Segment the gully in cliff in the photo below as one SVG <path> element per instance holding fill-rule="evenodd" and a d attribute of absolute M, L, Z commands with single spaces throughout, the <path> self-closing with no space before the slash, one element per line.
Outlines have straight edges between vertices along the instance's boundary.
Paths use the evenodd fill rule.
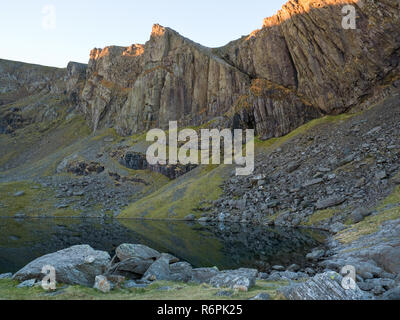
<path fill-rule="evenodd" d="M 232 164 L 234 163 L 240 167 L 236 169 L 236 175 L 249 175 L 253 173 L 254 169 L 254 130 L 250 129 L 246 130 L 246 139 L 245 148 L 243 148 L 243 130 L 233 130 L 233 135 L 231 129 L 225 129 L 221 131 L 216 129 L 211 130 L 205 129 L 201 129 L 200 148 L 199 147 L 199 138 L 197 132 L 192 129 L 185 129 L 178 132 L 178 126 L 176 120 L 169 123 L 168 139 L 168 152 L 169 156 L 167 160 L 167 136 L 166 132 L 160 129 L 154 129 L 148 132 L 146 140 L 155 143 L 149 147 L 146 154 L 148 163 L 152 165 L 160 164 L 163 165 L 175 165 L 179 163 L 184 165 L 191 164 L 200 165 L 198 164 L 210 165 L 210 148 L 212 151 L 211 164 L 221 164 L 221 141 L 223 138 L 224 160 L 224 164 Z M 178 148 L 178 141 L 185 144 Z"/>

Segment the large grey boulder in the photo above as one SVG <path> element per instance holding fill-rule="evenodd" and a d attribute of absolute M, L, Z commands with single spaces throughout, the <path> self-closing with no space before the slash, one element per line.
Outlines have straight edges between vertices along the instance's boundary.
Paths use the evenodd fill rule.
<path fill-rule="evenodd" d="M 165 280 L 167 281 L 172 280 L 171 273 L 169 265 L 169 261 L 166 257 L 161 257 L 152 264 L 151 265 L 148 269 L 143 276 L 144 281 L 145 280 L 156 281 Z"/>
<path fill-rule="evenodd" d="M 120 261 L 121 261 L 132 258 L 136 258 L 144 260 L 152 259 L 155 260 L 157 259 L 162 255 L 157 251 L 144 245 L 138 244 L 122 244 L 116 248 L 116 254 Z"/>
<path fill-rule="evenodd" d="M 313 278 L 303 283 L 295 284 L 279 289 L 278 293 L 282 294 L 287 300 L 366 300 L 371 299 L 369 295 L 361 290 L 357 287 L 353 290 L 351 289 L 347 290 L 343 288 L 341 284 L 343 277 L 336 272 L 330 271 L 329 272 L 318 274 Z"/>
<path fill-rule="evenodd" d="M 138 258 L 130 258 L 113 265 L 107 272 L 109 274 L 120 274 L 125 276 L 128 274 L 132 274 L 133 278 L 136 275 L 141 276 L 145 274 L 149 267 L 153 264 L 154 260 L 151 259 L 145 260 Z"/>
<path fill-rule="evenodd" d="M 201 284 L 204 283 L 209 283 L 210 279 L 219 274 L 219 270 L 215 267 L 213 268 L 201 268 L 193 269 L 192 273 L 192 277 L 191 281 L 195 283 Z"/>
<path fill-rule="evenodd" d="M 20 281 L 23 281 L 33 279 L 41 280 L 44 276 L 42 270 L 44 266 L 51 266 L 55 268 L 56 272 L 56 282 L 74 285 L 94 286 L 95 277 L 103 273 L 110 262 L 110 256 L 107 252 L 95 250 L 88 245 L 78 245 L 46 255 L 36 259 L 14 274 L 13 279 Z"/>
<path fill-rule="evenodd" d="M 219 288 L 225 288 L 238 289 L 244 291 L 248 291 L 251 287 L 255 286 L 257 276 L 258 272 L 256 269 L 252 269 L 240 268 L 242 269 L 225 271 L 221 272 L 210 279 L 209 284 L 214 287 Z"/>
<path fill-rule="evenodd" d="M 185 262 L 179 262 L 170 265 L 171 277 L 173 281 L 182 282 L 188 282 L 192 279 L 193 273 L 193 268 L 189 263 Z"/>

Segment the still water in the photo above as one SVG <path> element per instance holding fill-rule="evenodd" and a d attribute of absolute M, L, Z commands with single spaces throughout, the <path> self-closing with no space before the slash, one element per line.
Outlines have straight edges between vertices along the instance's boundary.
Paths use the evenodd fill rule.
<path fill-rule="evenodd" d="M 215 224 L 205 225 L 196 223 L 178 222 L 126 220 L 118 221 L 114 220 L 62 218 L 38 219 L 27 219 L 1 218 L 0 223 L 0 273 L 9 272 L 15 272 L 31 261 L 40 256 L 78 244 L 87 244 L 96 249 L 107 251 L 112 255 L 116 247 L 123 243 L 138 243 L 146 245 L 162 252 L 168 252 L 189 263 L 196 267 L 210 267 L 217 266 L 220 270 L 244 267 L 255 267 L 262 271 L 268 265 L 282 265 L 287 266 L 293 263 L 304 265 L 306 254 L 321 244 L 324 239 L 324 235 L 316 231 L 254 226 Z"/>

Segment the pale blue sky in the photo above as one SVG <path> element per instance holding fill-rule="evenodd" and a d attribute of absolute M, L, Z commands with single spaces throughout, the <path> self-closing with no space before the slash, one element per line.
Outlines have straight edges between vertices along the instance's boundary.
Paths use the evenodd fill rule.
<path fill-rule="evenodd" d="M 134 43 L 145 43 L 149 38 L 152 26 L 155 23 L 170 27 L 192 40 L 207 46 L 214 47 L 221 46 L 250 32 L 261 27 L 263 18 L 270 16 L 276 13 L 287 0 L 249 0 L 245 1 L 229 0 L 152 0 L 146 1 L 130 0 L 16 0 L 8 1 L 0 1 L 0 58 L 60 67 L 65 67 L 69 61 L 75 61 L 87 63 L 90 50 L 95 47 L 101 48 L 110 45 L 128 46 Z M 51 19 L 43 20 L 45 15 L 42 11 L 44 7 L 52 4 L 55 9 L 55 28 L 52 28 Z M 43 21 L 48 22 L 43 26 Z"/>

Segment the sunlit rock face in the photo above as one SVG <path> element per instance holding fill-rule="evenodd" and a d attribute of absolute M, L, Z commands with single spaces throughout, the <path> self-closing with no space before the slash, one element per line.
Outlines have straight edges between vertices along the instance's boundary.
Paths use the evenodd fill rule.
<path fill-rule="evenodd" d="M 120 134 L 129 134 L 139 132 L 155 127 L 167 127 L 170 120 L 178 120 L 183 124 L 199 124 L 227 112 L 241 94 L 245 93 L 250 83 L 249 77 L 217 56 L 208 48 L 203 47 L 181 36 L 176 32 L 170 29 L 155 25 L 150 39 L 144 46 L 136 45 L 128 48 L 114 47 L 92 50 L 88 69 L 86 85 L 82 94 L 84 110 L 91 120 L 94 128 L 98 127 L 99 123 L 115 127 Z"/>
<path fill-rule="evenodd" d="M 297 94 L 326 113 L 340 113 L 362 102 L 367 96 L 372 94 L 377 85 L 390 83 L 394 77 L 399 77 L 400 15 L 399 3 L 395 1 L 343 0 L 290 0 L 275 16 L 265 19 L 263 27 L 250 35 L 219 49 L 227 61 L 253 77 L 265 79 L 296 90 Z M 343 7 L 350 4 L 356 8 L 356 30 L 346 30 L 342 27 Z"/>
<path fill-rule="evenodd" d="M 275 16 L 265 19 L 262 28 L 221 48 L 210 49 L 190 41 L 169 28 L 154 24 L 150 39 L 146 44 L 127 47 L 109 47 L 102 49 L 94 49 L 91 53 L 84 87 L 82 91 L 80 106 L 94 129 L 105 126 L 114 128 L 122 135 L 142 132 L 152 128 L 166 128 L 171 120 L 178 120 L 181 126 L 202 124 L 221 116 L 226 120 L 221 123 L 226 126 L 255 128 L 258 134 L 266 138 L 284 135 L 305 122 L 325 114 L 339 114 L 365 102 L 371 97 L 380 93 L 381 88 L 392 84 L 399 76 L 399 55 L 400 39 L 399 4 L 392 1 L 318 0 L 290 0 Z M 342 26 L 342 7 L 348 4 L 354 5 L 357 13 L 357 30 L 345 30 Z"/>

